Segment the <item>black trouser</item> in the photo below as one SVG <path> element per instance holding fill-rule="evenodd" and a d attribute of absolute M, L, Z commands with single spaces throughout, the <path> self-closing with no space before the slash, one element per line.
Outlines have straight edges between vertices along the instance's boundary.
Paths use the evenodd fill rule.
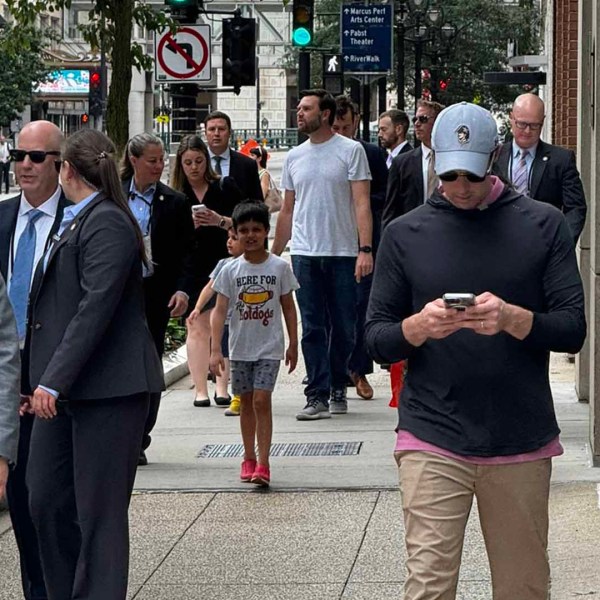
<path fill-rule="evenodd" d="M 355 345 L 349 361 L 349 371 L 362 376 L 373 372 L 373 360 L 367 352 L 364 331 L 367 311 L 373 276 L 372 274 L 361 278 L 361 281 L 357 284 L 356 303 L 356 314 Z"/>
<path fill-rule="evenodd" d="M 146 296 L 146 317 L 149 329 L 155 345 L 158 354 L 161 359 L 164 353 L 165 337 L 170 316 L 169 315 L 168 300 L 162 303 L 151 297 L 152 291 L 150 287 L 145 288 Z M 144 428 L 142 444 L 142 450 L 146 450 L 150 446 L 151 440 L 150 434 L 156 423 L 160 405 L 161 393 L 150 393 L 150 402 L 147 419 Z"/>
<path fill-rule="evenodd" d="M 49 600 L 67 600 L 73 598 L 92 600 L 125 600 L 127 592 L 129 557 L 128 509 L 140 451 L 143 428 L 148 409 L 148 393 L 104 400 L 72 401 L 61 407 L 57 416 L 49 420 L 36 418 L 32 432 L 27 482 L 30 492 L 31 515 L 38 535 L 42 564 Z"/>
<path fill-rule="evenodd" d="M 6 491 L 12 525 L 19 552 L 21 575 L 24 598 L 28 600 L 43 600 L 47 598 L 40 559 L 37 536 L 31 517 L 29 507 L 29 496 L 25 478 L 29 455 L 31 433 L 34 420 L 34 415 L 27 414 L 20 418 L 20 432 L 17 461 L 16 467 L 11 471 L 8 479 Z"/>
<path fill-rule="evenodd" d="M 8 160 L 6 163 L 2 163 L 2 182 L 4 183 L 5 189 L 5 193 L 7 194 L 9 193 L 10 163 Z"/>

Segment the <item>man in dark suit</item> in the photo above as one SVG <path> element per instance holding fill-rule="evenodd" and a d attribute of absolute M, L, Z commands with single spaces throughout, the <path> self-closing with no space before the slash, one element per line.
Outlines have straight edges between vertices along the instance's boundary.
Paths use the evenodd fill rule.
<path fill-rule="evenodd" d="M 436 117 L 443 108 L 440 103 L 423 100 L 419 100 L 417 104 L 417 110 L 413 119 L 415 136 L 420 146 L 411 151 L 400 154 L 393 160 L 389 172 L 387 191 L 385 205 L 383 213 L 383 225 L 384 229 L 392 220 L 423 204 L 437 186 L 438 181 L 434 171 L 434 161 L 431 146 L 431 134 Z"/>
<path fill-rule="evenodd" d="M 70 203 L 65 198 L 59 185 L 57 168 L 63 136 L 57 126 L 47 121 L 35 121 L 26 125 L 20 133 L 17 148 L 12 152 L 15 163 L 15 172 L 22 191 L 19 195 L 0 203 L 0 271 L 7 283 L 9 294 L 15 308 L 21 345 L 24 337 L 26 296 L 19 297 L 17 282 L 20 274 L 27 276 L 30 284 L 33 270 L 46 249 L 62 218 L 64 208 Z M 20 435 L 17 465 L 10 475 L 7 488 L 7 495 L 11 519 L 19 551 L 23 590 L 26 600 L 39 600 L 47 598 L 40 562 L 37 538 L 29 511 L 29 495 L 25 480 L 25 474 L 28 461 L 31 433 L 34 416 L 28 412 L 30 392 L 28 381 L 27 365 L 24 360 L 21 387 L 22 400 L 20 423 Z M 17 256 L 20 242 L 28 227 L 29 215 L 34 210 L 40 213 L 34 223 L 35 235 L 33 255 L 28 264 L 23 264 Z"/>
<path fill-rule="evenodd" d="M 372 274 L 362 278 L 357 285 L 357 315 L 355 332 L 356 336 L 354 349 L 349 362 L 349 376 L 359 396 L 364 399 L 369 400 L 373 398 L 373 389 L 367 379 L 367 375 L 373 373 L 373 362 L 366 349 L 363 333 L 372 280 Z M 372 242 L 372 253 L 375 261 L 380 238 L 381 220 L 387 184 L 387 169 L 385 152 L 377 145 L 362 140 L 358 140 L 365 150 L 372 178 L 370 186 L 370 203 L 373 227 Z M 357 105 L 346 96 L 336 96 L 336 114 L 332 130 L 339 134 L 354 139 L 360 120 L 360 113 Z"/>
<path fill-rule="evenodd" d="M 123 189 L 129 200 L 129 205 L 139 225 L 143 236 L 150 241 L 152 268 L 144 270 L 144 288 L 146 317 L 159 357 L 163 355 L 167 326 L 170 318 L 183 316 L 187 310 L 189 297 L 196 294 L 193 267 L 193 249 L 194 229 L 191 212 L 191 205 L 186 197 L 159 181 L 164 168 L 164 147 L 160 138 L 148 133 L 143 133 L 130 138 L 121 168 Z M 150 397 L 150 408 L 146 423 L 139 466 L 147 465 L 146 450 L 151 442 L 150 434 L 156 423 L 160 404 L 161 393 L 152 393 Z"/>
<path fill-rule="evenodd" d="M 585 223 L 587 208 L 583 186 L 576 165 L 575 154 L 570 150 L 543 142 L 540 138 L 545 115 L 544 102 L 535 94 L 522 94 L 516 98 L 509 118 L 514 141 L 503 144 L 498 158 L 494 166 L 494 173 L 513 183 L 516 191 L 527 195 L 536 200 L 546 202 L 559 208 L 564 214 L 576 244 Z"/>
<path fill-rule="evenodd" d="M 399 154 L 412 150 L 412 146 L 408 142 L 406 138 L 410 124 L 408 116 L 404 111 L 396 109 L 391 109 L 384 112 L 379 116 L 378 125 L 378 135 L 381 146 L 387 150 L 386 164 L 388 168 L 391 168 L 393 159 Z"/>
<path fill-rule="evenodd" d="M 219 111 L 213 111 L 204 120 L 206 139 L 213 168 L 215 172 L 224 177 L 229 176 L 233 178 L 245 198 L 256 200 L 264 200 L 256 162 L 252 159 L 231 149 L 229 145 L 231 133 L 231 119 L 226 113 Z"/>

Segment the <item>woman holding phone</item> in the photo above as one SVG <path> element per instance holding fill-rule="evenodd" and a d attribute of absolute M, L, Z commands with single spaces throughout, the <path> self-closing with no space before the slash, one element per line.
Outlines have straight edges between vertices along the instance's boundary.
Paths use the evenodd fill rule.
<path fill-rule="evenodd" d="M 220 259 L 227 257 L 227 231 L 232 225 L 231 216 L 234 208 L 242 199 L 242 194 L 232 177 L 220 178 L 212 168 L 207 146 L 198 135 L 189 135 L 181 140 L 172 171 L 171 185 L 174 189 L 184 193 L 191 204 L 195 231 L 193 267 L 196 289 L 201 290 L 209 280 L 210 274 Z M 195 386 L 194 406 L 201 407 L 210 406 L 207 379 L 209 371 L 210 343 L 210 310 L 215 304 L 210 302 L 200 314 L 192 316 L 187 322 L 188 335 L 187 340 L 188 363 Z M 228 373 L 224 373 L 217 379 L 214 400 L 218 406 L 228 406 L 231 400 L 227 390 Z M 195 298 L 191 298 L 190 307 L 194 306 Z"/>

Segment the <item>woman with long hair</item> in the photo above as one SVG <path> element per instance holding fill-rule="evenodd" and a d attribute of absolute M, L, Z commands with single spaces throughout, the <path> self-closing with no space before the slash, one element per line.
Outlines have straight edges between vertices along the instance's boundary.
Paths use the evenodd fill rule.
<path fill-rule="evenodd" d="M 227 245 L 227 230 L 232 226 L 231 215 L 235 206 L 242 200 L 242 194 L 231 177 L 220 178 L 212 168 L 208 148 L 202 139 L 196 135 L 191 135 L 181 139 L 172 171 L 171 186 L 185 194 L 191 204 L 195 230 L 194 273 L 198 289 L 202 289 L 209 280 L 211 273 L 219 261 L 228 256 Z M 215 305 L 212 301 L 201 311 L 193 311 L 187 321 L 188 330 L 187 343 L 188 361 L 195 387 L 194 407 L 210 406 L 207 379 L 209 369 L 210 347 L 210 309 Z M 228 372 L 224 372 L 216 381 L 215 403 L 219 406 L 228 406 L 232 400 L 227 390 L 228 380 Z"/>
<path fill-rule="evenodd" d="M 188 309 L 189 297 L 196 294 L 191 263 L 194 231 L 189 203 L 185 196 L 160 181 L 164 168 L 165 149 L 161 138 L 149 133 L 142 133 L 134 136 L 128 141 L 121 163 L 121 178 L 123 188 L 144 240 L 149 263 L 144 270 L 144 289 L 146 317 L 159 357 L 163 355 L 169 319 L 183 316 Z M 139 461 L 139 465 L 143 466 L 147 464 L 146 450 L 151 442 L 150 434 L 157 420 L 160 403 L 160 393 L 151 394 L 150 403 Z"/>
<path fill-rule="evenodd" d="M 84 598 L 125 600 L 127 591 L 129 549 L 128 510 L 151 392 L 163 390 L 162 369 L 143 314 L 142 268 L 146 260 L 141 233 L 123 195 L 114 157 L 115 146 L 103 133 L 86 128 L 69 137 L 63 148 L 60 178 L 64 193 L 74 204 L 66 208 L 57 234 L 37 267 L 32 288 L 25 353 L 33 395 L 31 405 L 35 414 L 27 476 L 32 518 L 37 531 L 44 578 L 49 599 Z"/>

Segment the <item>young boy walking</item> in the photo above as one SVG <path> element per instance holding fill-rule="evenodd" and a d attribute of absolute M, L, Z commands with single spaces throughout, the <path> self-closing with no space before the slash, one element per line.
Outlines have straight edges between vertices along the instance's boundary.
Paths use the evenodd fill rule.
<path fill-rule="evenodd" d="M 297 316 L 292 294 L 299 286 L 288 263 L 264 249 L 269 230 L 269 215 L 267 207 L 261 203 L 248 202 L 237 205 L 232 216 L 233 223 L 243 255 L 226 265 L 216 277 L 212 287 L 217 294 L 217 301 L 211 320 L 213 346 L 210 362 L 211 369 L 218 375 L 225 366 L 220 342 L 229 305 L 233 304 L 229 330 L 229 348 L 232 388 L 234 394 L 241 394 L 241 411 L 240 422 L 244 453 L 240 476 L 242 481 L 264 486 L 270 483 L 269 457 L 272 435 L 272 421 L 271 398 L 276 381 L 281 359 L 285 357 L 285 363 L 291 373 L 297 365 Z M 284 336 L 280 313 L 284 315 L 289 341 L 284 357 Z M 258 458 L 254 447 L 258 445 Z"/>

